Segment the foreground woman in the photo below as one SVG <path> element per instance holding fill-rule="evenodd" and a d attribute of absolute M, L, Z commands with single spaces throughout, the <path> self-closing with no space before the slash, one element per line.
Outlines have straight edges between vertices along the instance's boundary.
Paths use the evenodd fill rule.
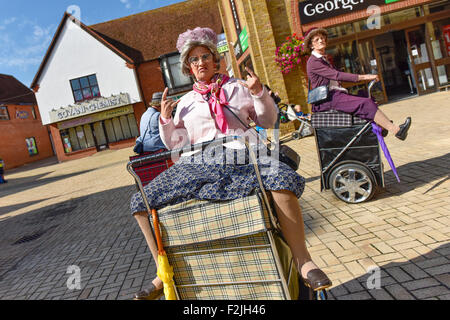
<path fill-rule="evenodd" d="M 312 111 L 317 112 L 332 110 L 336 110 L 352 114 L 363 119 L 373 121 L 383 128 L 394 134 L 399 140 L 405 140 L 407 136 L 411 123 L 411 117 L 407 118 L 404 123 L 399 126 L 390 121 L 386 115 L 379 109 L 377 105 L 372 99 L 350 95 L 347 90 L 340 85 L 339 81 L 353 82 L 374 80 L 379 81 L 378 75 L 368 74 L 364 75 L 360 75 L 341 72 L 334 68 L 327 60 L 325 52 L 327 44 L 328 34 L 325 29 L 312 28 L 307 34 L 304 41 L 305 47 L 312 52 L 307 64 L 307 72 L 311 85 L 311 90 L 324 85 L 329 86 L 329 100 L 320 104 L 313 104 Z"/>
<path fill-rule="evenodd" d="M 168 149 L 172 149 L 241 133 L 246 130 L 240 121 L 248 125 L 252 119 L 258 127 L 269 128 L 273 127 L 276 121 L 278 111 L 273 100 L 256 75 L 250 69 L 246 82 L 228 78 L 226 75 L 218 74 L 220 58 L 217 48 L 217 36 L 210 28 L 196 28 L 180 35 L 177 44 L 181 57 L 182 72 L 195 80 L 193 90 L 176 102 L 167 98 L 167 87 L 164 93 L 161 104 L 160 131 L 162 140 Z M 248 196 L 259 185 L 253 167 L 245 164 L 225 163 L 218 164 L 207 161 L 194 161 L 197 155 L 183 157 L 173 166 L 161 174 L 147 185 L 144 190 L 152 208 L 159 208 L 191 199 L 212 200 L 229 200 Z M 316 290 L 331 286 L 331 280 L 314 264 L 306 247 L 304 227 L 299 199 L 304 189 L 305 180 L 284 163 L 274 160 L 277 165 L 260 171 L 265 189 L 272 194 L 278 219 L 284 236 L 291 250 L 300 273 L 306 284 Z M 152 252 L 157 251 L 149 238 L 150 230 L 148 215 L 140 193 L 136 193 L 131 199 L 131 210 L 146 238 Z M 135 295 L 135 299 L 154 299 L 162 295 L 163 287 L 160 278 L 155 278 L 149 288 Z M 235 154 L 236 144 L 232 144 L 225 149 L 223 159 Z M 174 119 L 171 111 L 178 105 Z M 235 115 L 231 114 L 226 105 L 230 108 Z"/>

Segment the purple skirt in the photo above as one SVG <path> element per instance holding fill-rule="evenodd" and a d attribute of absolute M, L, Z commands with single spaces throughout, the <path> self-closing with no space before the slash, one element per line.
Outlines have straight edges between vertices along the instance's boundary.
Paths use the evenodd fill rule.
<path fill-rule="evenodd" d="M 329 94 L 330 94 L 330 101 L 328 101 L 319 105 L 313 105 L 312 110 L 314 112 L 322 112 L 331 110 L 335 110 L 351 114 L 360 118 L 367 120 L 373 121 L 376 113 L 378 109 L 378 105 L 370 98 L 358 96 L 351 95 L 341 91 L 337 90 L 331 90 Z"/>

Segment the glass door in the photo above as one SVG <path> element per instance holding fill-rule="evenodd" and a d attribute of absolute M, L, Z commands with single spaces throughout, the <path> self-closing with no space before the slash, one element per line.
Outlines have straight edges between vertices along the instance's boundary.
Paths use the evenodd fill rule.
<path fill-rule="evenodd" d="M 425 26 L 423 25 L 415 28 L 405 30 L 407 41 L 409 58 L 413 72 L 414 79 L 420 95 L 421 94 L 432 92 L 436 90 L 436 85 L 432 70 L 430 59 L 430 55 L 428 51 L 425 34 Z"/>
<path fill-rule="evenodd" d="M 386 96 L 384 80 L 382 76 L 382 71 L 380 67 L 380 59 L 378 54 L 376 50 L 374 50 L 375 46 L 373 38 L 366 40 L 362 40 L 358 41 L 359 62 L 361 65 L 361 70 L 360 74 L 378 74 L 380 79 L 379 83 L 373 87 L 371 92 L 373 97 L 376 99 L 377 103 L 383 103 L 387 101 L 387 96 Z M 366 83 L 366 90 L 368 83 Z"/>
<path fill-rule="evenodd" d="M 96 142 L 97 151 L 101 151 L 107 149 L 108 147 L 108 142 L 105 133 L 105 131 L 102 120 L 93 124 L 92 125 L 94 130 L 93 130 Z"/>

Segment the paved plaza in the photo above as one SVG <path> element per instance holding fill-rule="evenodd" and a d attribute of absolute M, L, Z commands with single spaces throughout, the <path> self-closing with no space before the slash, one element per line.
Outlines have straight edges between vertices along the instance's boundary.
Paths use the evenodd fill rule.
<path fill-rule="evenodd" d="M 330 299 L 380 300 L 389 299 L 450 299 L 450 92 L 441 92 L 380 106 L 395 123 L 403 122 L 406 116 L 412 115 L 413 123 L 407 140 L 403 142 L 390 135 L 385 139 L 398 171 L 402 183 L 397 182 L 384 156 L 386 187 L 369 202 L 350 206 L 337 199 L 331 191 L 320 192 L 319 168 L 314 138 L 310 137 L 287 142 L 303 157 L 299 171 L 307 180 L 306 189 L 300 201 L 306 226 L 307 244 L 315 262 L 326 272 L 334 283 L 329 295 Z M 133 149 L 108 150 L 87 158 L 58 164 L 53 158 L 8 171 L 5 176 L 9 183 L 0 185 L 0 299 L 59 299 L 131 299 L 133 294 L 148 285 L 155 273 L 155 266 L 143 236 L 129 210 L 129 199 L 136 190 L 133 179 L 124 168 Z M 79 283 L 74 276 L 79 269 L 81 277 Z"/>

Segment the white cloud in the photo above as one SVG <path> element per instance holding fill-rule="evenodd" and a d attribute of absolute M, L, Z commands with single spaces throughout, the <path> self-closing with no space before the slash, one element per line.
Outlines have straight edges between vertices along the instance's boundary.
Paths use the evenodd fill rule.
<path fill-rule="evenodd" d="M 12 18 L 5 19 L 3 22 L 4 25 L 8 25 L 15 22 L 17 19 L 16 17 L 10 17 Z"/>
<path fill-rule="evenodd" d="M 23 70 L 28 70 L 28 68 L 38 66 L 42 60 L 56 30 L 56 26 L 54 25 L 43 27 L 32 21 L 28 20 L 22 20 L 18 28 L 0 28 L 0 67 L 11 68 L 17 68 Z M 16 18 L 4 20 L 10 24 L 16 21 Z"/>
<path fill-rule="evenodd" d="M 131 5 L 130 0 L 120 0 L 121 3 L 124 4 L 127 9 L 130 9 L 131 7 Z"/>

